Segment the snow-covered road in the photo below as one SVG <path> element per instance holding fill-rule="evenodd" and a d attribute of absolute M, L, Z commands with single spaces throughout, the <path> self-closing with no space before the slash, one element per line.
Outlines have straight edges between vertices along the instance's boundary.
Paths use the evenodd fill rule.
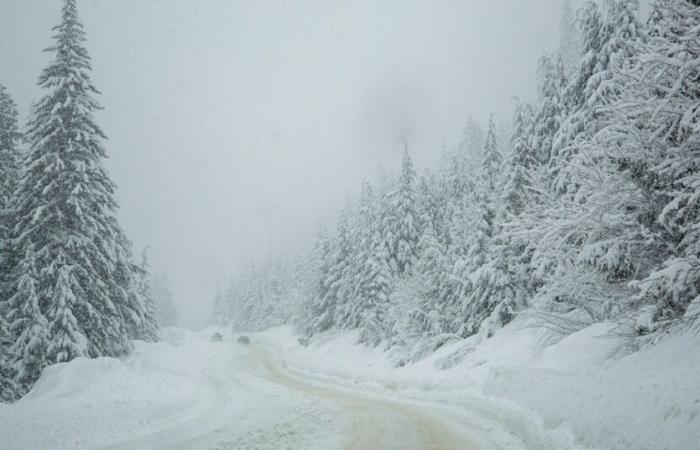
<path fill-rule="evenodd" d="M 146 432 L 105 448 L 113 450 L 154 449 L 296 449 L 303 448 L 378 449 L 481 449 L 545 447 L 510 433 L 503 424 L 479 422 L 478 426 L 470 423 L 468 417 L 455 409 L 427 401 L 404 398 L 397 394 L 382 393 L 330 383 L 287 370 L 279 353 L 273 349 L 257 345 L 243 346 L 229 342 L 211 343 L 202 368 L 201 380 L 205 382 L 202 407 L 188 417 L 164 427 Z M 257 401 L 247 403 L 241 409 L 241 391 L 255 395 Z"/>
<path fill-rule="evenodd" d="M 338 334 L 303 347 L 287 327 L 252 335 L 252 346 L 238 345 L 228 332 L 224 342 L 210 342 L 212 328 L 196 333 L 174 328 L 163 329 L 159 343 L 137 342 L 134 352 L 125 358 L 78 359 L 46 368 L 33 390 L 15 404 L 0 404 L 0 450 L 190 449 L 215 450 L 293 450 L 425 448 L 494 449 L 689 449 L 698 447 L 698 406 L 698 337 L 681 336 L 614 362 L 606 358 L 615 342 L 598 338 L 602 330 L 584 330 L 537 354 L 528 327 L 509 329 L 468 353 L 459 342 L 413 365 L 395 369 L 383 349 L 358 346 L 355 334 Z M 455 354 L 466 355 L 461 364 L 449 370 L 436 369 Z M 571 354 L 589 354 L 580 367 L 571 365 Z M 635 417 L 625 414 L 633 405 Z"/>
<path fill-rule="evenodd" d="M 307 379 L 286 370 L 278 357 L 271 350 L 253 346 L 248 354 L 249 362 L 256 365 L 258 374 L 266 380 L 289 389 L 294 392 L 305 394 L 320 401 L 336 405 L 350 421 L 350 425 L 340 437 L 340 448 L 352 450 L 381 449 L 484 449 L 496 448 L 482 432 L 471 427 L 446 411 L 430 404 L 410 402 L 399 398 L 381 397 L 369 393 Z"/>
<path fill-rule="evenodd" d="M 386 384 L 361 381 L 350 374 L 346 377 L 330 376 L 322 370 L 315 370 L 288 350 L 292 336 L 275 337 L 274 333 L 254 335 L 252 345 L 238 345 L 230 334 L 223 342 L 209 342 L 209 332 L 191 333 L 176 328 L 163 331 L 163 341 L 159 343 L 139 343 L 133 354 L 121 360 L 112 358 L 82 359 L 49 367 L 31 393 L 14 405 L 0 405 L 0 448 L 7 450 L 45 449 L 162 450 L 184 449 L 211 450 L 441 449 L 555 449 L 576 447 L 572 445 L 560 445 L 531 417 L 500 403 L 469 394 L 464 388 L 439 390 L 417 384 L 399 389 Z"/>

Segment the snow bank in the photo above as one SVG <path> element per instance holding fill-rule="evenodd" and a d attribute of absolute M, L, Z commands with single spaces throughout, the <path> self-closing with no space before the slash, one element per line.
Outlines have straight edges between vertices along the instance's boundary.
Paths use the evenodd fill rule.
<path fill-rule="evenodd" d="M 137 342 L 134 353 L 125 358 L 79 359 L 47 368 L 31 392 L 13 405 L 0 405 L 0 450 L 125 448 L 150 450 L 180 448 L 275 450 L 281 448 L 299 448 L 318 450 L 336 447 L 338 432 L 344 425 L 334 407 L 319 402 L 311 396 L 296 394 L 281 386 L 257 376 L 255 361 L 248 357 L 247 346 L 236 345 L 228 332 L 225 342 L 210 342 L 210 335 L 217 329 L 207 329 L 197 334 L 174 328 L 162 330 L 160 343 Z"/>
<path fill-rule="evenodd" d="M 198 363 L 207 351 L 186 333 L 170 330 L 170 334 L 179 335 L 181 342 L 188 340 L 189 345 L 175 346 L 165 342 L 154 344 L 138 342 L 134 353 L 124 360 L 110 358 L 80 359 L 46 368 L 32 391 L 13 405 L 0 405 L 0 436 L 4 436 L 1 447 L 5 450 L 95 448 L 160 424 L 194 414 L 200 405 L 202 394 L 197 378 Z"/>
<path fill-rule="evenodd" d="M 696 336 L 672 336 L 656 346 L 643 349 L 616 361 L 610 358 L 604 359 L 605 345 L 590 339 L 589 330 L 584 330 L 543 354 L 540 366 L 566 369 L 560 370 L 494 368 L 486 386 L 486 392 L 511 399 L 536 410 L 552 424 L 566 423 L 588 444 L 606 448 L 625 449 L 697 449 L 700 442 L 700 339 Z M 571 359 L 578 353 L 585 360 L 591 360 L 591 366 L 572 364 Z M 581 343 L 591 343 L 592 353 L 599 353 L 589 357 Z"/>
<path fill-rule="evenodd" d="M 385 389 L 416 397 L 427 396 L 451 405 L 463 405 L 481 412 L 498 411 L 517 428 L 518 423 L 552 433 L 556 441 L 593 448 L 635 449 L 696 449 L 700 440 L 700 337 L 696 335 L 671 336 L 657 345 L 632 353 L 627 348 L 625 340 L 611 333 L 612 324 L 597 324 L 575 333 L 552 345 L 545 345 L 542 333 L 525 319 L 517 319 L 489 339 L 475 338 L 449 344 L 415 364 L 394 369 L 388 361 L 392 357 L 380 348 L 369 348 L 358 345 L 356 333 L 327 334 L 314 339 L 305 347 L 296 342 L 291 329 L 286 327 L 269 330 L 256 337 L 267 344 L 281 349 L 290 368 L 318 377 L 351 384 L 363 383 L 368 388 Z"/>

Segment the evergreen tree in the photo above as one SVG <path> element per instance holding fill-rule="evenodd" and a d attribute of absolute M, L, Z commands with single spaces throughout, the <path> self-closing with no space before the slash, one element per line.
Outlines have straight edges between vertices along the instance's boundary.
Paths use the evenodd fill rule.
<path fill-rule="evenodd" d="M 37 285 L 38 273 L 36 267 L 36 259 L 33 245 L 28 245 L 22 263 L 17 269 L 15 275 L 18 279 L 18 290 L 9 300 L 10 322 L 10 330 L 15 339 L 9 353 L 14 356 L 14 368 L 17 384 L 27 391 L 38 379 L 42 370 L 47 364 L 47 354 L 49 334 L 49 323 L 40 309 Z"/>
<path fill-rule="evenodd" d="M 140 265 L 134 267 L 133 270 L 135 274 L 136 287 L 136 291 L 142 304 L 143 312 L 143 319 L 137 333 L 137 338 L 145 341 L 154 342 L 158 342 L 157 330 L 158 330 L 157 307 L 152 290 L 152 279 L 148 254 L 148 248 L 145 248 L 142 253 L 142 257 Z"/>
<path fill-rule="evenodd" d="M 18 145 L 20 137 L 17 127 L 17 110 L 14 102 L 4 86 L 0 83 L 0 401 L 10 401 L 16 399 L 20 392 L 19 388 L 14 382 L 14 369 L 11 365 L 10 347 L 13 342 L 13 337 L 6 319 L 9 307 L 6 303 L 11 294 L 9 287 L 11 279 L 11 268 L 16 257 L 16 250 L 10 241 L 12 224 L 14 218 L 11 210 L 13 196 L 21 175 L 21 156 Z"/>
<path fill-rule="evenodd" d="M 331 264 L 331 258 L 332 254 L 331 241 L 326 231 L 322 229 L 319 231 L 314 249 L 315 259 L 315 268 L 313 280 L 313 286 L 307 308 L 308 309 L 303 328 L 307 336 L 311 336 L 318 332 L 326 330 L 329 322 L 325 321 L 317 322 L 317 317 L 329 317 L 324 301 L 327 297 L 329 289 L 327 282 Z M 317 324 L 320 329 L 315 329 Z"/>
<path fill-rule="evenodd" d="M 503 188 L 503 194 L 506 211 L 514 215 L 518 215 L 525 209 L 529 172 L 533 170 L 537 163 L 532 143 L 533 128 L 533 115 L 531 106 L 527 103 L 516 98 L 516 103 L 513 124 L 513 131 L 511 139 L 511 154 L 504 165 L 505 175 L 505 180 Z"/>
<path fill-rule="evenodd" d="M 18 144 L 21 135 L 18 131 L 18 112 L 15 104 L 4 85 L 0 84 L 0 212 L 2 212 L 2 219 L 0 226 L 3 233 L 2 236 L 6 238 L 7 226 L 7 210 L 11 205 L 11 201 L 20 179 L 21 171 L 21 156 Z"/>
<path fill-rule="evenodd" d="M 398 190 L 395 195 L 395 241 L 392 247 L 390 257 L 395 261 L 397 274 L 401 275 L 410 271 L 417 260 L 417 246 L 419 238 L 419 227 L 416 206 L 415 183 L 416 174 L 407 148 L 405 146 L 402 161 L 402 166 Z"/>
<path fill-rule="evenodd" d="M 445 180 L 448 191 L 448 196 L 458 201 L 470 193 L 473 189 L 470 177 L 466 175 L 475 172 L 479 166 L 485 138 L 485 134 L 481 126 L 473 117 L 469 117 L 466 122 L 463 131 L 461 140 L 455 149 L 449 152 L 444 152 L 441 168 L 442 175 Z"/>
<path fill-rule="evenodd" d="M 498 178 L 502 162 L 502 156 L 499 150 L 496 133 L 496 128 L 493 115 L 491 115 L 489 121 L 489 125 L 483 150 L 483 154 L 482 165 L 481 165 L 483 181 L 487 189 L 487 192 L 493 192 L 493 189 L 499 182 Z"/>
<path fill-rule="evenodd" d="M 470 232 L 464 244 L 464 254 L 455 261 L 453 272 L 455 277 L 459 282 L 458 294 L 460 315 L 458 319 L 460 328 L 458 334 L 464 337 L 475 332 L 474 326 L 469 320 L 472 308 L 469 304 L 474 302 L 474 288 L 472 275 L 488 263 L 489 259 L 490 242 L 493 234 L 494 214 L 485 191 L 479 191 L 476 197 L 474 208 L 471 217 Z M 470 328 L 466 328 L 468 321 Z"/>
<path fill-rule="evenodd" d="M 636 330 L 642 334 L 671 326 L 680 319 L 693 323 L 700 315 L 698 296 L 700 292 L 700 225 L 700 203 L 697 198 L 700 188 L 699 117 L 698 112 L 700 68 L 697 57 L 700 46 L 697 30 L 700 26 L 700 12 L 684 0 L 659 0 L 654 3 L 650 20 L 650 40 L 637 44 L 637 64 L 630 66 L 619 65 L 617 69 L 628 82 L 625 92 L 610 109 L 618 123 L 606 137 L 614 149 L 616 168 L 634 184 L 643 200 L 628 214 L 638 223 L 638 232 L 644 239 L 644 252 L 640 258 L 642 279 L 633 283 L 639 292 L 635 299 L 642 317 L 651 317 L 641 321 Z"/>
<path fill-rule="evenodd" d="M 555 55 L 554 57 L 544 56 L 539 60 L 538 69 L 538 95 L 539 101 L 533 126 L 533 145 L 539 162 L 543 164 L 549 164 L 551 159 L 559 155 L 553 155 L 553 143 L 556 136 L 559 131 L 566 114 L 566 106 L 564 96 L 567 84 L 563 65 L 559 56 Z"/>
<path fill-rule="evenodd" d="M 13 251 L 14 247 L 10 241 L 12 225 L 14 218 L 12 211 L 14 194 L 20 180 L 21 172 L 21 156 L 18 143 L 21 136 L 17 127 L 17 110 L 14 102 L 4 86 L 0 83 L 0 315 L 2 315 L 4 301 L 11 295 L 8 284 L 10 280 L 10 269 L 16 256 Z M 3 347 L 0 343 L 0 352 Z"/>
<path fill-rule="evenodd" d="M 326 331 L 333 326 L 343 326 L 337 320 L 337 308 L 342 305 L 344 299 L 342 296 L 344 288 L 344 284 L 346 280 L 344 276 L 352 262 L 351 257 L 353 244 L 351 241 L 348 226 L 350 218 L 348 210 L 342 210 L 339 217 L 336 239 L 334 240 L 328 270 L 324 277 L 323 284 L 325 288 L 325 295 L 321 298 L 319 308 L 322 314 L 317 317 L 313 327 L 318 332 Z"/>
<path fill-rule="evenodd" d="M 371 240 L 372 250 L 366 263 L 362 277 L 362 288 L 358 311 L 361 315 L 360 334 L 360 341 L 377 346 L 387 334 L 387 315 L 389 307 L 389 296 L 391 292 L 391 276 L 389 267 L 387 263 L 387 251 L 379 232 L 375 231 Z"/>
<path fill-rule="evenodd" d="M 127 353 L 143 314 L 140 302 L 135 294 L 129 244 L 115 218 L 114 186 L 109 178 L 102 161 L 106 154 L 102 144 L 105 135 L 93 120 L 93 112 L 101 108 L 93 96 L 99 93 L 90 80 L 91 63 L 85 46 L 85 33 L 78 17 L 76 0 L 64 0 L 60 24 L 55 27 L 54 45 L 46 50 L 54 55 L 54 59 L 39 77 L 39 85 L 49 92 L 35 104 L 27 133 L 30 148 L 25 161 L 26 173 L 17 191 L 15 208 L 17 216 L 12 245 L 19 249 L 35 248 L 38 275 L 36 292 L 40 309 L 49 322 L 50 340 L 47 357 L 49 363 L 66 361 L 79 356 L 117 356 Z M 15 282 L 13 292 L 19 291 L 19 283 Z M 20 261 L 19 266 L 27 265 L 27 261 Z"/>

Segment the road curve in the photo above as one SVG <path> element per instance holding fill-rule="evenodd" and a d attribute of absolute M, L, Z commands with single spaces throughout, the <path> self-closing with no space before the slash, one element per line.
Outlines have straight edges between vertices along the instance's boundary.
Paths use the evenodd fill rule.
<path fill-rule="evenodd" d="M 386 450 L 400 449 L 405 450 L 418 449 L 441 450 L 493 449 L 499 447 L 491 444 L 482 431 L 471 427 L 438 407 L 406 401 L 396 398 L 380 398 L 371 394 L 307 380 L 286 370 L 280 360 L 269 350 L 255 346 L 250 349 L 249 356 L 259 375 L 269 381 L 283 386 L 291 390 L 313 396 L 323 401 L 332 402 L 341 408 L 352 421 L 347 433 L 342 440 L 341 448 L 348 450 L 365 450 L 369 449 Z"/>
<path fill-rule="evenodd" d="M 243 346 L 230 342 L 209 343 L 205 346 L 195 375 L 200 392 L 198 405 L 184 416 L 156 424 L 137 434 L 118 436 L 113 444 L 99 448 L 113 450 L 275 450 L 281 449 L 348 450 L 423 450 L 559 449 L 573 447 L 554 444 L 535 424 L 490 403 L 484 404 L 477 399 L 458 405 L 448 400 L 418 400 L 393 392 L 366 390 L 347 384 L 338 384 L 290 370 L 286 367 L 279 351 L 259 345 Z"/>

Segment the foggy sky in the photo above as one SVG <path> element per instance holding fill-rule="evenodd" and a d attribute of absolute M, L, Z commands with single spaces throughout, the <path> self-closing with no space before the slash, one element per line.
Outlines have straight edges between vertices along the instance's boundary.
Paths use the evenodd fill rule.
<path fill-rule="evenodd" d="M 108 167 L 118 188 L 119 218 L 138 251 L 148 244 L 155 270 L 168 270 L 185 325 L 198 326 L 207 319 L 217 284 L 225 288 L 229 277 L 252 260 L 264 259 L 271 252 L 286 254 L 307 247 L 320 224 L 331 221 L 339 207 L 358 192 L 363 177 L 373 178 L 381 167 L 394 171 L 401 155 L 400 139 L 406 139 L 419 170 L 435 164 L 442 144 L 454 145 L 469 114 L 484 122 L 490 113 L 510 115 L 512 95 L 534 99 L 537 58 L 557 48 L 561 0 L 356 0 L 352 1 L 188 0 L 83 0 L 80 5 L 94 67 L 93 80 L 103 94 L 100 99 L 106 109 L 96 115 L 107 135 Z M 53 0 L 0 0 L 0 79 L 17 101 L 24 123 L 31 101 L 42 95 L 35 82 L 49 56 L 40 50 L 50 45 L 51 27 L 58 22 L 60 2 Z"/>

